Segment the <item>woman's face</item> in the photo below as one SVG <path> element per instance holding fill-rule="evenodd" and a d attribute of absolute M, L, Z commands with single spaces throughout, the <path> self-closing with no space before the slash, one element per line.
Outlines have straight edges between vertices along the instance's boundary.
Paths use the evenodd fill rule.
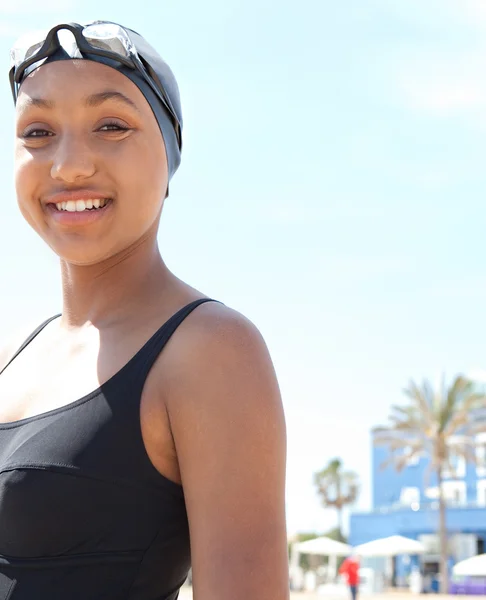
<path fill-rule="evenodd" d="M 155 234 L 168 183 L 168 173 L 165 149 L 160 129 L 149 105 L 140 91 L 128 78 L 110 67 L 87 60 L 61 60 L 40 67 L 27 78 L 21 87 L 16 110 L 15 181 L 19 207 L 26 220 L 62 259 L 74 264 L 89 265 L 98 263 L 137 244 L 151 232 Z"/>

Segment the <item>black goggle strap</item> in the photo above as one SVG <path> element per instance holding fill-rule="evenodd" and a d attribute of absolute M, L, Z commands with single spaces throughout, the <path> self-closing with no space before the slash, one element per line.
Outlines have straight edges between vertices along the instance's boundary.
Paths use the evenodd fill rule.
<path fill-rule="evenodd" d="M 178 140 L 180 146 L 181 142 L 181 128 L 179 120 L 171 102 L 166 93 L 157 75 L 149 64 L 142 57 L 137 55 L 134 59 L 134 62 L 138 69 L 143 72 L 144 78 L 150 85 L 152 89 L 157 95 L 166 108 L 172 119 Z"/>
<path fill-rule="evenodd" d="M 165 102 L 170 112 L 174 117 L 177 122 L 179 122 L 174 108 L 170 99 L 167 95 L 163 86 L 159 79 L 158 75 L 153 69 L 150 64 L 145 61 L 141 56 L 140 61 L 145 69 L 149 77 L 160 91 L 163 96 Z"/>

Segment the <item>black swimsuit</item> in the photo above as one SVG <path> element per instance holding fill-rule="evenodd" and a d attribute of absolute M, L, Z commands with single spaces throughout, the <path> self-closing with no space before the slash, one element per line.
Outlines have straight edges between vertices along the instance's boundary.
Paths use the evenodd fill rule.
<path fill-rule="evenodd" d="M 197 306 L 209 300 L 204 298 L 186 306 L 164 324 L 123 368 L 96 391 L 66 406 L 16 422 L 0 424 L 0 600 L 175 600 L 190 568 L 190 549 L 187 517 L 182 487 L 160 475 L 147 456 L 140 428 L 140 404 L 143 387 L 151 367 L 178 326 Z M 46 323 L 30 336 L 20 351 L 45 327 Z"/>

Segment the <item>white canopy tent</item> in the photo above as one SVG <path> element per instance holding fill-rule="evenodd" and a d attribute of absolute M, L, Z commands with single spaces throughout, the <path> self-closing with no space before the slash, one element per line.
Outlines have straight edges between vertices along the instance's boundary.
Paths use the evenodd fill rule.
<path fill-rule="evenodd" d="M 292 569 L 298 568 L 299 562 L 299 558 L 301 554 L 309 554 L 329 557 L 329 569 L 334 577 L 337 571 L 337 557 L 348 556 L 351 552 L 351 547 L 346 544 L 327 537 L 319 537 L 305 542 L 295 543 L 292 545 L 290 565 Z"/>
<path fill-rule="evenodd" d="M 397 535 L 383 538 L 382 538 L 354 547 L 354 552 L 362 557 L 391 557 L 399 555 L 411 555 L 424 554 L 425 548 L 421 542 L 401 536 Z"/>
<path fill-rule="evenodd" d="M 486 577 L 486 554 L 482 554 L 467 559 L 460 562 L 453 566 L 453 574 L 459 576 L 482 577 Z"/>
<path fill-rule="evenodd" d="M 385 558 L 384 572 L 385 580 L 392 581 L 394 569 L 394 557 L 401 555 L 415 555 L 422 554 L 427 550 L 422 543 L 412 539 L 397 535 L 388 537 L 377 539 L 367 543 L 354 547 L 353 552 L 362 558 Z"/>
<path fill-rule="evenodd" d="M 351 551 L 351 547 L 346 544 L 327 537 L 321 537 L 313 539 L 307 541 L 294 544 L 294 547 L 302 554 L 309 554 L 327 556 L 345 556 L 349 555 Z"/>

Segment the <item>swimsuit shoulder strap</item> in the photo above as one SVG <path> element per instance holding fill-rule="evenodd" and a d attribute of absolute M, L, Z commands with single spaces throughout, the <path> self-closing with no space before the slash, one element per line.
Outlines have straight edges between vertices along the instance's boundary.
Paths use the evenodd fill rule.
<path fill-rule="evenodd" d="M 0 376 L 6 369 L 20 354 L 41 332 L 47 325 L 57 318 L 62 315 L 58 314 L 52 317 L 51 317 L 45 321 L 38 327 L 32 332 L 6 364 L 0 371 Z"/>

